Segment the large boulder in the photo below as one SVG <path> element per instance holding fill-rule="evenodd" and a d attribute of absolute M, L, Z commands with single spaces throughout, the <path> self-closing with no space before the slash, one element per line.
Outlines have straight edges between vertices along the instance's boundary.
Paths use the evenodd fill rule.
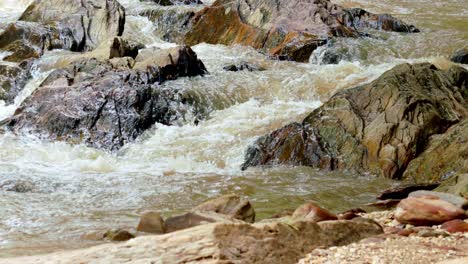
<path fill-rule="evenodd" d="M 216 223 L 199 226 L 170 234 L 155 236 L 143 236 L 121 244 L 110 244 L 74 251 L 48 254 L 48 255 L 7 259 L 2 259 L 3 263 L 29 263 L 33 264 L 54 262 L 61 263 L 88 263 L 92 262 L 113 263 L 186 263 L 212 264 L 233 263 L 280 264 L 293 264 L 306 254 L 316 248 L 321 247 L 339 246 L 349 244 L 371 236 L 382 234 L 382 228 L 374 223 L 363 221 L 341 221 L 326 221 L 318 223 L 303 221 L 288 223 L 277 222 L 252 224 L 242 223 Z"/>
<path fill-rule="evenodd" d="M 431 135 L 443 133 L 450 127 L 467 117 L 468 82 L 468 70 L 454 65 L 446 70 L 441 70 L 430 64 L 424 63 L 415 65 L 405 64 L 396 66 L 371 83 L 339 92 L 321 107 L 315 110 L 300 123 L 293 123 L 260 138 L 247 150 L 243 169 L 253 166 L 282 164 L 293 165 L 302 165 L 332 170 L 340 169 L 344 170 L 367 171 L 390 178 L 401 178 L 410 161 L 419 155 L 426 147 Z"/>
<path fill-rule="evenodd" d="M 93 49 L 103 42 L 116 36 L 122 35 L 124 29 L 125 19 L 125 9 L 115 0 L 89 0 L 85 1 L 77 0 L 34 0 L 28 7 L 18 20 L 23 21 L 35 22 L 43 24 L 50 24 L 54 25 L 58 28 L 62 28 L 71 31 L 77 44 L 76 49 L 80 51 Z"/>
<path fill-rule="evenodd" d="M 296 1 L 280 0 L 276 1 L 264 0 L 249 1 L 245 0 L 217 0 L 210 6 L 197 13 L 191 20 L 191 26 L 185 37 L 185 43 L 192 45 L 203 42 L 215 44 L 223 44 L 227 45 L 238 44 L 252 46 L 280 59 L 285 59 L 303 62 L 307 62 L 311 54 L 318 46 L 325 44 L 327 39 L 331 37 L 354 37 L 362 35 L 360 31 L 364 29 L 372 29 L 402 32 L 418 32 L 416 28 L 401 21 L 389 15 L 376 15 L 361 9 L 345 9 L 338 5 L 332 3 L 328 0 L 300 0 Z"/>
<path fill-rule="evenodd" d="M 32 133 L 44 138 L 55 140 L 64 140 L 74 143 L 83 143 L 95 147 L 110 150 L 117 150 L 126 143 L 132 141 L 138 136 L 157 122 L 168 125 L 174 124 L 179 118 L 183 118 L 183 113 L 189 111 L 198 111 L 199 108 L 189 107 L 197 102 L 193 99 L 187 98 L 177 89 L 162 88 L 159 83 L 169 79 L 187 76 L 192 76 L 206 73 L 202 62 L 198 60 L 195 53 L 188 47 L 179 48 L 177 57 L 172 57 L 172 50 L 167 53 L 159 53 L 159 56 L 170 57 L 172 63 L 159 65 L 155 64 L 140 70 L 125 68 L 115 69 L 109 61 L 104 62 L 93 59 L 86 59 L 75 63 L 65 68 L 54 71 L 49 76 L 32 95 L 23 102 L 12 117 L 6 122 L 8 127 L 17 133 Z"/>
<path fill-rule="evenodd" d="M 468 198 L 468 173 L 464 173 L 466 174 L 453 175 L 449 178 L 442 182 L 440 186 L 434 190 L 441 192 L 445 192 L 449 193 L 463 197 Z"/>

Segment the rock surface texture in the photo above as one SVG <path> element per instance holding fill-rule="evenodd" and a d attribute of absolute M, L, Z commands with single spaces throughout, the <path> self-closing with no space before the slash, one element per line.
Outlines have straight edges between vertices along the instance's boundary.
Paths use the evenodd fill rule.
<path fill-rule="evenodd" d="M 276 1 L 266 0 L 249 1 L 245 0 L 217 0 L 210 6 L 197 13 L 190 21 L 191 25 L 185 37 L 185 43 L 192 45 L 203 42 L 215 44 L 223 44 L 227 45 L 236 44 L 247 45 L 264 51 L 274 57 L 302 62 L 307 62 L 311 54 L 318 46 L 325 44 L 329 37 L 356 37 L 362 35 L 361 29 L 370 29 L 403 32 L 418 32 L 416 28 L 401 21 L 389 15 L 376 15 L 361 9 L 345 9 L 338 5 L 332 3 L 328 0 L 302 0 L 294 1 L 280 0 Z"/>
<path fill-rule="evenodd" d="M 401 178 L 409 163 L 425 150 L 432 135 L 444 133 L 450 127 L 460 122 L 467 116 L 468 82 L 468 71 L 462 67 L 453 66 L 446 70 L 441 70 L 430 64 L 425 63 L 413 65 L 405 64 L 396 66 L 371 83 L 339 92 L 321 107 L 315 110 L 300 123 L 293 123 L 260 138 L 247 150 L 243 169 L 253 166 L 282 164 L 289 165 L 302 165 L 332 170 L 343 169 L 359 171 L 367 171 L 390 178 Z M 466 147 L 466 142 L 459 148 Z"/>
<path fill-rule="evenodd" d="M 108 62 L 103 62 L 93 59 L 85 59 L 66 68 L 54 71 L 29 98 L 24 101 L 7 123 L 8 127 L 18 133 L 32 133 L 44 138 L 56 140 L 64 140 L 74 143 L 83 143 L 95 147 L 110 150 L 115 150 L 134 139 L 157 122 L 163 124 L 170 125 L 183 116 L 183 111 L 190 111 L 190 105 L 195 102 L 186 98 L 178 91 L 174 90 L 162 89 L 159 83 L 168 80 L 186 76 L 194 76 L 206 73 L 205 67 L 190 48 L 183 47 L 176 50 L 172 49 L 166 52 L 160 51 L 152 62 L 161 62 L 157 64 L 145 65 L 144 69 L 131 69 L 130 66 L 115 68 Z"/>
<path fill-rule="evenodd" d="M 243 263 L 294 264 L 309 251 L 321 246 L 345 245 L 373 235 L 382 233 L 381 227 L 377 224 L 364 221 L 353 221 L 341 220 L 337 221 L 326 221 L 318 223 L 304 221 L 300 221 L 288 224 L 279 222 L 273 223 L 243 224 L 221 223 L 208 224 L 165 235 L 140 237 L 121 244 L 108 244 L 82 250 L 55 253 L 47 255 L 12 259 L 2 259 L 2 263 L 28 263 L 32 264 L 43 263 L 164 263 L 198 263 L 202 264 Z"/>

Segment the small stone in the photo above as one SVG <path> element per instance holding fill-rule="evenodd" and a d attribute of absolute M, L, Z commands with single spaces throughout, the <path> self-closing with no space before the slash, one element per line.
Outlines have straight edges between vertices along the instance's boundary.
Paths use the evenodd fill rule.
<path fill-rule="evenodd" d="M 159 213 L 151 211 L 142 214 L 139 223 L 137 227 L 137 231 L 145 232 L 150 233 L 157 234 L 161 234 L 165 233 L 165 223 L 163 219 Z"/>
<path fill-rule="evenodd" d="M 230 216 L 230 217 L 252 223 L 255 221 L 255 211 L 251 204 L 248 200 L 243 199 L 237 195 L 225 195 L 207 201 L 199 205 L 192 210 L 195 212 L 213 212 Z"/>
<path fill-rule="evenodd" d="M 337 216 L 327 210 L 320 207 L 316 204 L 312 202 L 309 202 L 298 207 L 294 212 L 292 216 L 294 218 L 302 218 L 306 220 L 317 222 L 329 220 L 337 220 L 338 218 Z"/>
<path fill-rule="evenodd" d="M 458 220 L 454 220 L 443 223 L 441 227 L 444 231 L 445 230 L 450 233 L 464 232 L 468 232 L 468 223 L 464 221 L 457 219 Z"/>
<path fill-rule="evenodd" d="M 126 241 L 131 239 L 135 237 L 134 235 L 127 231 L 122 229 L 118 229 L 116 230 L 111 230 L 107 231 L 104 235 L 104 238 L 108 239 L 108 240 L 120 242 L 121 241 Z"/>

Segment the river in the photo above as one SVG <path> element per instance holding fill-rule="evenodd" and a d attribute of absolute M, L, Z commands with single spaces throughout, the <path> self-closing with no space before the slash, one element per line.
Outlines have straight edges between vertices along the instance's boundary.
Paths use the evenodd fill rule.
<path fill-rule="evenodd" d="M 299 121 L 333 95 L 336 91 L 371 81 L 398 63 L 428 61 L 442 67 L 449 64 L 446 58 L 456 49 L 468 44 L 468 0 L 431 1 L 427 0 L 340 0 L 335 2 L 348 7 L 361 7 L 373 12 L 392 14 L 418 27 L 423 32 L 416 34 L 380 33 L 378 38 L 356 39 L 337 39 L 335 45 L 347 51 L 347 60 L 335 65 L 320 65 L 319 50 L 309 64 L 270 60 L 259 52 L 247 47 L 200 44 L 192 47 L 211 73 L 205 77 L 183 78 L 163 84 L 168 87 L 184 87 L 185 91 L 201 98 L 210 106 L 210 117 L 196 124 L 189 118 L 176 126 L 157 125 L 134 142 L 113 154 L 80 145 L 42 141 L 30 136 L 19 137 L 8 133 L 0 135 L 0 257 L 34 254 L 86 246 L 101 242 L 88 239 L 90 233 L 111 228 L 136 226 L 139 214 L 148 209 L 160 211 L 165 215 L 181 212 L 210 197 L 234 192 L 252 200 L 259 219 L 311 199 L 336 212 L 367 203 L 382 189 L 391 186 L 394 182 L 369 175 L 320 171 L 305 167 L 240 170 L 246 148 L 258 137 L 293 121 Z M 136 11 L 148 5 L 135 0 L 120 0 L 127 10 L 127 20 L 124 34 L 149 46 L 170 47 L 174 43 L 166 43 L 153 34 L 154 26 L 147 18 L 134 15 Z M 10 116 L 21 103 L 59 63 L 71 53 L 62 51 L 51 51 L 37 61 L 33 71 L 33 78 L 10 106 L 0 102 L 0 119 Z M 28 4 L 28 0 L 0 0 L 0 28 L 16 20 Z M 222 66 L 243 61 L 251 62 L 265 67 L 267 71 L 249 72 L 225 72 Z M 26 187 L 26 192 L 15 192 L 10 189 L 17 184 Z"/>

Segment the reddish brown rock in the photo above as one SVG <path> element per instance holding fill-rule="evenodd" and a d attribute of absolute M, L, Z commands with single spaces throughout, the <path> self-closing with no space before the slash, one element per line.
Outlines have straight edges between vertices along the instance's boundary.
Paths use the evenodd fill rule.
<path fill-rule="evenodd" d="M 395 218 L 401 223 L 416 225 L 421 226 L 442 224 L 444 222 L 456 219 L 461 219 L 465 218 L 465 211 L 456 206 L 443 200 L 433 198 L 433 199 L 425 197 L 410 197 L 401 201 L 398 205 L 395 212 Z"/>
<path fill-rule="evenodd" d="M 145 232 L 150 233 L 161 234 L 165 233 L 165 224 L 163 219 L 159 213 L 150 211 L 149 212 L 145 212 L 140 218 L 140 219 L 139 223 L 137 227 L 137 231 Z"/>
<path fill-rule="evenodd" d="M 449 221 L 442 224 L 441 228 L 445 230 L 450 233 L 464 232 L 468 232 L 468 223 L 462 220 L 458 219 L 450 221 Z"/>
<path fill-rule="evenodd" d="M 294 218 L 298 218 L 303 219 L 309 221 L 317 222 L 329 220 L 336 220 L 339 218 L 334 214 L 332 213 L 327 210 L 320 207 L 316 204 L 312 202 L 309 202 L 298 207 L 294 212 L 292 216 Z"/>

